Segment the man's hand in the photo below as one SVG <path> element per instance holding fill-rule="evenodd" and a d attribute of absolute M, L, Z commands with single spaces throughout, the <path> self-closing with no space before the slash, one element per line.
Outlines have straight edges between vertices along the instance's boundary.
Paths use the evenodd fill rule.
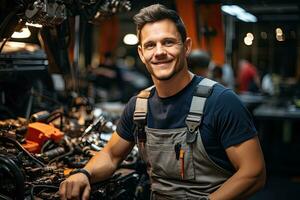
<path fill-rule="evenodd" d="M 89 181 L 87 176 L 82 173 L 77 173 L 73 175 L 72 175 L 65 180 L 66 181 L 61 182 L 59 190 L 60 198 L 63 200 L 71 199 L 81 200 L 88 200 L 89 198 L 90 193 L 91 189 Z"/>
<path fill-rule="evenodd" d="M 134 146 L 134 142 L 129 142 L 122 138 L 115 132 L 112 136 L 110 140 L 102 150 L 94 155 L 85 166 L 84 169 L 88 171 L 91 176 L 91 183 L 102 181 L 108 179 L 114 173 L 118 166 L 121 162 L 130 152 Z M 88 200 L 90 194 L 91 188 L 90 184 L 89 179 L 84 173 L 75 173 L 62 182 L 60 185 L 59 193 L 62 200 L 73 199 L 84 200 Z"/>

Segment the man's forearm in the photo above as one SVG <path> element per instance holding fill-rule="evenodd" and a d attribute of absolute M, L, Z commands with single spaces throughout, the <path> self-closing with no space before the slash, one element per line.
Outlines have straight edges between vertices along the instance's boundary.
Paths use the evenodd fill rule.
<path fill-rule="evenodd" d="M 92 183 L 100 181 L 107 179 L 114 173 L 117 168 L 118 163 L 113 161 L 109 155 L 108 153 L 101 151 L 102 152 L 98 152 L 95 156 L 94 155 L 91 159 L 86 165 L 84 168 L 91 174 L 91 181 Z"/>
<path fill-rule="evenodd" d="M 241 173 L 237 172 L 223 184 L 220 188 L 210 195 L 210 200 L 234 200 L 245 199 L 263 187 L 265 183 L 265 171 L 262 171 L 262 172 L 255 176 L 246 176 Z"/>

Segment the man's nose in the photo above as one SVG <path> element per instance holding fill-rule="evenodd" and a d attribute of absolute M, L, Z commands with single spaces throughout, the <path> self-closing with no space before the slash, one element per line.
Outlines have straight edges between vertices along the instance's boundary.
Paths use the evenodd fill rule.
<path fill-rule="evenodd" d="M 158 56 L 166 55 L 166 50 L 163 45 L 159 44 L 157 44 L 156 48 L 155 55 Z"/>

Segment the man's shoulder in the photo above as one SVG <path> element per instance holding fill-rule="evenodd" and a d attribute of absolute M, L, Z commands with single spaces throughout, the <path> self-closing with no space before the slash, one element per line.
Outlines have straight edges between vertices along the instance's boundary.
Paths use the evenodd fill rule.
<path fill-rule="evenodd" d="M 133 114 L 133 110 L 135 107 L 137 96 L 138 95 L 135 95 L 131 97 L 128 101 L 125 106 L 125 110 L 127 110 L 127 112 L 131 113 L 132 112 Z"/>
<path fill-rule="evenodd" d="M 210 106 L 214 107 L 214 109 L 221 109 L 222 107 L 222 111 L 232 111 L 232 110 L 242 106 L 243 108 L 243 104 L 241 101 L 239 97 L 232 89 L 224 87 L 224 86 L 220 84 L 216 84 L 212 93 L 208 100 Z"/>
<path fill-rule="evenodd" d="M 229 101 L 233 99 L 237 99 L 237 95 L 235 93 L 232 89 L 226 87 L 219 83 L 215 84 L 212 91 L 210 96 L 208 97 L 207 101 L 210 106 L 218 104 L 222 104 L 226 102 L 223 101 L 229 100 Z"/>
<path fill-rule="evenodd" d="M 143 96 L 143 92 L 150 92 L 149 99 L 152 95 L 153 97 L 154 89 L 155 91 L 155 87 L 154 85 L 140 90 L 134 95 L 130 98 L 126 105 L 126 108 L 131 110 L 134 109 L 135 109 L 136 102 L 138 97 L 141 96 Z"/>

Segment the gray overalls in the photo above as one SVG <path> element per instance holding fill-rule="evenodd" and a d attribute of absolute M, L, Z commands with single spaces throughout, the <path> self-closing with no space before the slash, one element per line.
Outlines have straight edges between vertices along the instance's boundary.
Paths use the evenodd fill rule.
<path fill-rule="evenodd" d="M 214 163 L 208 156 L 203 145 L 199 130 L 200 126 L 206 99 L 211 93 L 213 86 L 216 82 L 205 78 L 198 85 L 193 97 L 189 112 L 186 119 L 186 123 L 187 127 L 172 129 L 156 129 L 147 127 L 146 121 L 148 100 L 151 88 L 141 91 L 137 97 L 134 115 L 134 121 L 137 126 L 135 133 L 135 137 L 142 159 L 147 163 L 148 173 L 151 179 L 151 185 L 152 195 L 151 199 L 157 200 L 162 199 L 207 199 L 208 195 L 220 187 L 232 174 Z"/>

